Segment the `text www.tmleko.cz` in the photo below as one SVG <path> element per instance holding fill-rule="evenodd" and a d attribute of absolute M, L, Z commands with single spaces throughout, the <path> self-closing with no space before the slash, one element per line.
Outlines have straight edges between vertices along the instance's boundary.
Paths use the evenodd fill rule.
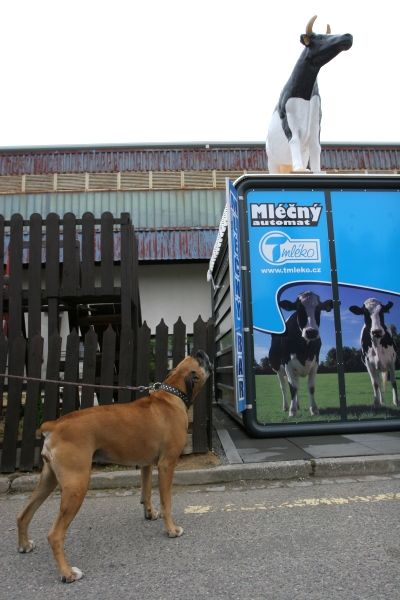
<path fill-rule="evenodd" d="M 260 273 L 267 274 L 289 274 L 298 273 L 302 274 L 307 273 L 321 273 L 321 267 L 312 267 L 314 268 L 306 267 L 275 267 L 273 268 L 262 268 Z"/>

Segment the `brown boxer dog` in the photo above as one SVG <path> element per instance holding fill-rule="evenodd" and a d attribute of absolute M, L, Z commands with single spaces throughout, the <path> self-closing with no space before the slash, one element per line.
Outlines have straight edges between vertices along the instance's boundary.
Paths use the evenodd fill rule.
<path fill-rule="evenodd" d="M 200 350 L 181 361 L 177 367 L 171 371 L 164 382 L 147 396 L 130 403 L 98 406 L 70 413 L 54 421 L 45 422 L 39 430 L 45 437 L 42 454 L 44 464 L 39 482 L 28 503 L 17 517 L 19 552 L 24 553 L 32 551 L 35 545 L 28 537 L 28 526 L 36 511 L 59 483 L 61 491 L 60 511 L 48 535 L 48 539 L 63 582 L 70 583 L 81 578 L 83 574 L 80 569 L 70 566 L 64 551 L 64 540 L 67 529 L 79 510 L 88 489 L 93 456 L 96 451 L 109 462 L 141 467 L 141 499 L 146 519 L 157 519 L 159 515 L 151 503 L 152 465 L 156 464 L 158 468 L 161 513 L 169 537 L 180 537 L 184 530 L 173 522 L 171 511 L 171 494 L 174 469 L 186 443 L 188 423 L 187 409 L 211 373 L 211 364 L 206 353 Z"/>

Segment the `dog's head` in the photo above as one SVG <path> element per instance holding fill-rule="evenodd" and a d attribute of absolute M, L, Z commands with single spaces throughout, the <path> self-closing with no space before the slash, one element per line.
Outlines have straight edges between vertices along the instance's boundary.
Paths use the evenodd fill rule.
<path fill-rule="evenodd" d="M 208 356 L 203 350 L 199 350 L 193 352 L 179 363 L 173 370 L 167 378 L 166 382 L 179 388 L 185 393 L 189 400 L 193 400 L 209 377 L 212 369 L 212 365 Z"/>

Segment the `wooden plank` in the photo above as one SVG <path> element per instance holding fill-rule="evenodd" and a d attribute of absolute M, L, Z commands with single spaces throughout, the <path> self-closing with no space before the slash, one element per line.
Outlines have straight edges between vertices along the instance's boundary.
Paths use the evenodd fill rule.
<path fill-rule="evenodd" d="M 150 382 L 150 357 L 151 335 L 151 331 L 146 322 L 145 321 L 138 331 L 138 348 L 140 349 L 137 353 L 137 375 L 136 384 L 139 385 L 148 386 Z M 148 392 L 136 392 L 136 398 L 138 398 L 147 395 Z"/>
<path fill-rule="evenodd" d="M 82 382 L 86 384 L 91 383 L 95 384 L 96 374 L 96 356 L 98 344 L 97 334 L 92 326 L 89 330 L 86 334 L 84 341 L 84 350 L 83 369 Z M 81 408 L 87 408 L 93 406 L 95 389 L 94 387 L 83 387 L 81 394 Z"/>
<path fill-rule="evenodd" d="M 46 374 L 46 379 L 56 380 L 60 380 L 60 365 L 61 343 L 62 340 L 57 331 L 50 333 L 48 344 L 48 354 Z M 59 391 L 60 385 L 57 383 L 45 383 L 45 392 L 43 412 L 43 421 L 52 420 L 56 419 L 59 414 Z"/>
<path fill-rule="evenodd" d="M 82 263 L 81 267 L 82 285 L 82 293 L 85 295 L 91 295 L 94 293 L 95 283 L 95 219 L 93 213 L 87 212 L 82 215 Z"/>
<path fill-rule="evenodd" d="M 2 328 L 0 331 L 0 373 L 6 373 L 7 360 L 8 354 L 8 341 L 4 333 Z M 4 380 L 5 378 L 0 376 L 0 418 L 3 414 L 4 404 L 4 387 L 5 389 Z"/>
<path fill-rule="evenodd" d="M 163 319 L 161 321 L 156 327 L 155 344 L 155 382 L 162 382 L 166 378 L 168 371 L 168 328 Z"/>
<path fill-rule="evenodd" d="M 118 380 L 119 386 L 132 385 L 132 376 L 133 356 L 132 352 L 133 348 L 133 333 L 131 329 L 125 328 L 121 332 L 120 340 L 119 359 L 119 378 Z M 128 390 L 118 390 L 118 402 L 127 402 L 132 400 L 132 392 Z"/>
<path fill-rule="evenodd" d="M 114 383 L 115 366 L 116 344 L 116 333 L 110 323 L 102 336 L 101 351 L 101 372 L 100 381 L 101 385 L 113 385 Z M 113 402 L 114 392 L 112 389 L 100 389 L 99 398 L 99 404 L 110 404 Z"/>
<path fill-rule="evenodd" d="M 132 300 L 132 286 L 133 288 L 132 278 L 131 259 L 132 261 L 131 250 L 131 238 L 130 234 L 131 228 L 130 218 L 128 213 L 121 213 L 121 265 L 120 269 L 121 275 L 121 324 L 122 328 L 133 328 L 133 316 L 132 311 L 133 307 Z"/>
<path fill-rule="evenodd" d="M 14 471 L 17 465 L 17 446 L 20 420 L 22 411 L 21 404 L 23 383 L 21 379 L 8 379 L 8 395 L 7 408 L 5 416 L 4 438 L 1 465 L 1 471 L 4 473 L 10 473 Z M 13 339 L 10 343 L 9 373 L 14 375 L 23 376 L 24 372 L 26 345 L 26 340 L 21 334 Z"/>
<path fill-rule="evenodd" d="M 114 216 L 109 212 L 104 212 L 101 216 L 101 240 L 100 244 L 101 248 L 101 262 L 100 266 L 101 280 L 101 287 L 104 295 L 112 295 L 114 292 L 114 247 L 113 228 Z"/>
<path fill-rule="evenodd" d="M 33 469 L 36 437 L 36 430 L 38 426 L 38 418 L 41 395 L 41 384 L 37 381 L 28 381 L 26 399 L 24 411 L 23 432 L 21 449 L 20 470 L 25 471 L 29 471 Z M 28 341 L 28 359 L 27 372 L 29 377 L 40 378 L 41 373 L 43 350 L 43 338 L 38 333 Z"/>
<path fill-rule="evenodd" d="M 79 376 L 79 351 L 80 339 L 77 330 L 74 328 L 71 333 L 67 337 L 64 376 L 65 381 L 74 381 L 78 382 Z M 62 415 L 66 414 L 75 410 L 79 407 L 79 386 L 65 385 L 63 388 L 63 392 Z"/>
<path fill-rule="evenodd" d="M 77 245 L 76 232 L 76 219 L 74 213 L 65 213 L 63 220 L 63 252 L 62 275 L 62 282 L 61 291 L 62 295 L 68 297 L 77 295 L 79 287 L 79 268 L 80 264 L 79 249 Z"/>
<path fill-rule="evenodd" d="M 42 218 L 40 214 L 34 214 L 30 216 L 29 233 L 29 254 L 28 277 L 28 337 L 31 339 L 36 335 L 41 333 L 41 272 L 42 250 Z"/>
<path fill-rule="evenodd" d="M 58 215 L 54 213 L 51 213 L 47 215 L 45 223 L 46 225 L 46 253 L 45 276 L 46 295 L 50 298 L 54 298 L 59 296 L 60 278 L 60 220 Z"/>
<path fill-rule="evenodd" d="M 22 332 L 22 261 L 23 239 L 23 221 L 22 216 L 18 214 L 14 214 L 11 218 L 10 231 L 9 258 L 10 275 L 9 276 L 9 339 L 12 340 L 19 336 Z"/>
<path fill-rule="evenodd" d="M 54 213 L 49 213 L 46 218 L 46 252 L 45 275 L 45 283 L 46 293 L 48 300 L 48 334 L 49 338 L 53 332 L 58 331 L 59 325 L 59 306 L 58 299 L 60 291 L 60 220 L 58 215 Z"/>
<path fill-rule="evenodd" d="M 173 368 L 183 360 L 186 354 L 186 326 L 182 320 L 180 316 L 174 325 L 173 330 L 173 345 L 172 352 Z"/>
<path fill-rule="evenodd" d="M 1 330 L 3 330 L 3 316 L 4 312 L 3 308 L 4 298 L 4 283 L 5 285 L 4 276 L 4 269 L 5 265 L 4 256 L 4 216 L 0 214 L 0 318 Z M 1 399 L 0 402 L 1 405 Z"/>
<path fill-rule="evenodd" d="M 204 386 L 198 395 L 193 405 L 193 452 L 207 452 L 208 448 L 207 421 L 208 410 L 207 405 L 207 386 Z M 199 316 L 193 327 L 193 335 L 194 349 L 195 351 L 200 349 L 207 350 L 207 325 Z"/>

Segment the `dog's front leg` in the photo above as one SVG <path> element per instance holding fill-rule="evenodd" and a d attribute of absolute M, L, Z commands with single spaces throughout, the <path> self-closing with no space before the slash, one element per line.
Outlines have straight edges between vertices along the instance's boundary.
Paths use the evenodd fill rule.
<path fill-rule="evenodd" d="M 183 533 L 183 528 L 174 524 L 171 513 L 172 507 L 172 502 L 171 498 L 172 490 L 172 484 L 174 471 L 177 460 L 175 459 L 165 459 L 158 462 L 159 484 L 159 488 L 162 514 L 164 521 L 165 527 L 169 537 L 180 537 Z"/>
<path fill-rule="evenodd" d="M 145 519 L 152 520 L 157 519 L 160 515 L 158 511 L 153 508 L 151 496 L 152 488 L 152 465 L 148 466 L 141 467 L 141 502 L 144 507 L 144 515 Z"/>

